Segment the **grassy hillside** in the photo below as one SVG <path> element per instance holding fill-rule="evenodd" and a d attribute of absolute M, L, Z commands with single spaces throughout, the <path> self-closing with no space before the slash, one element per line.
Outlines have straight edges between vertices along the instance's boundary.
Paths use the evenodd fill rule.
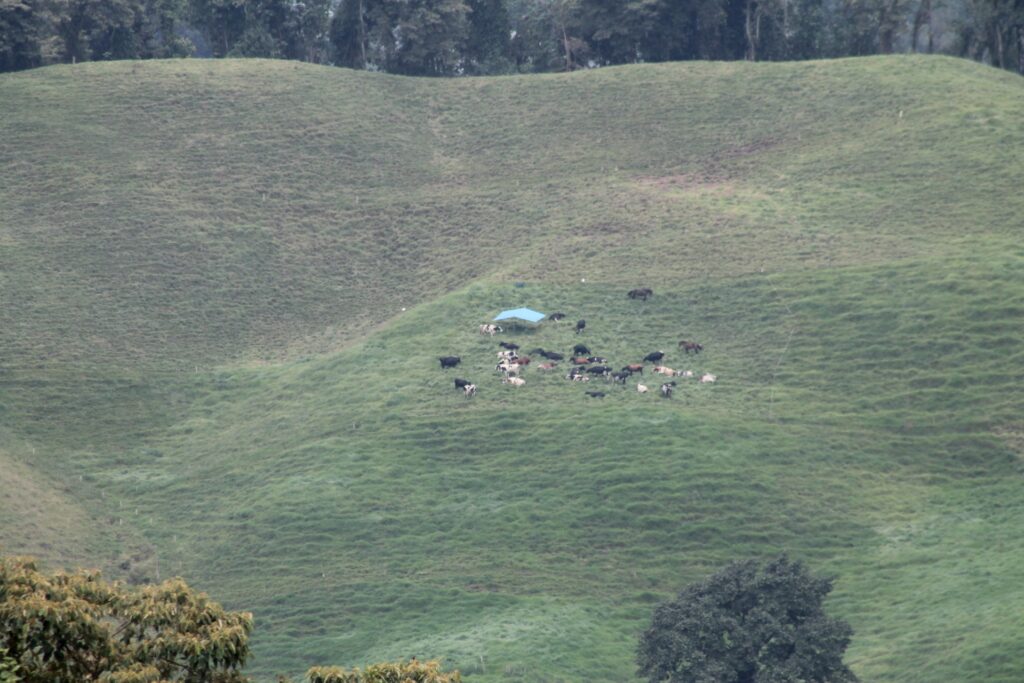
<path fill-rule="evenodd" d="M 636 635 L 655 602 L 731 559 L 786 551 L 840 577 L 832 607 L 857 630 L 849 660 L 868 681 L 1020 681 L 1024 666 L 1016 641 L 1024 594 L 1024 423 L 1024 248 L 1018 180 L 1024 172 L 1024 81 L 1005 73 L 945 58 L 883 58 L 799 64 L 674 64 L 522 78 L 417 80 L 276 62 L 184 61 L 54 67 L 0 79 L 0 543 L 60 563 L 91 561 L 138 580 L 176 574 L 257 615 L 257 673 L 299 672 L 312 663 L 359 663 L 386 657 L 443 656 L 478 681 L 629 681 Z M 619 366 L 661 347 L 670 366 L 716 372 L 716 385 L 684 384 L 672 402 L 614 387 L 603 401 L 585 398 L 582 387 L 530 370 L 525 388 L 503 387 L 493 372 L 495 343 L 474 328 L 500 308 L 522 304 L 588 319 L 585 342 Z M 568 326 L 504 336 L 563 352 L 576 340 Z M 453 375 L 477 380 L 480 395 L 468 402 L 450 388 Z M 700 359 L 680 357 L 673 343 L 684 336 L 706 343 Z M 627 301 L 624 290 L 645 283 L 658 292 L 649 303 Z M 441 373 L 435 357 L 451 352 L 466 359 L 458 372 Z"/>

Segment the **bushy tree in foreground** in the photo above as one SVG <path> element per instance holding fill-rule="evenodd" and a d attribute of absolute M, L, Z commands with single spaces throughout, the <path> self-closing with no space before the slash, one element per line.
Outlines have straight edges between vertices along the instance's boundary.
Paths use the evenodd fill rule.
<path fill-rule="evenodd" d="M 377 664 L 368 667 L 364 670 L 349 670 L 333 667 L 327 668 L 319 667 L 311 669 L 306 675 L 309 683 L 460 683 L 462 679 L 458 672 L 442 673 L 440 663 L 436 661 L 418 661 L 414 659 L 408 662 Z"/>
<path fill-rule="evenodd" d="M 11 658 L 7 654 L 6 650 L 0 648 L 0 683 L 18 683 L 19 679 L 17 675 L 18 667 L 17 663 Z"/>
<path fill-rule="evenodd" d="M 0 649 L 17 664 L 16 675 L 24 683 L 104 681 L 108 683 L 240 683 L 247 680 L 240 672 L 249 654 L 248 640 L 252 627 L 252 615 L 227 611 L 177 578 L 140 589 L 127 589 L 121 583 L 104 581 L 97 572 L 43 574 L 29 558 L 0 558 Z"/>
<path fill-rule="evenodd" d="M 853 633 L 846 622 L 826 616 L 821 603 L 832 588 L 832 579 L 813 576 L 802 564 L 783 557 L 765 563 L 751 561 L 734 563 L 704 580 L 686 587 L 677 597 L 656 607 L 651 626 L 641 636 L 638 653 L 639 673 L 652 683 L 847 683 L 858 680 L 841 660 Z"/>

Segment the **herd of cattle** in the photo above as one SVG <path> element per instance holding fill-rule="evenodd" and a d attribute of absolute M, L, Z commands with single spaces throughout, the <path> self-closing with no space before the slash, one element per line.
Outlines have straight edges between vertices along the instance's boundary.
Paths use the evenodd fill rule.
<path fill-rule="evenodd" d="M 564 379 L 575 382 L 588 382 L 593 378 L 603 378 L 607 381 L 624 385 L 634 375 L 643 375 L 646 362 L 654 363 L 651 372 L 664 377 L 696 379 L 700 383 L 714 383 L 718 377 L 710 373 L 695 373 L 691 370 L 676 370 L 661 364 L 666 354 L 661 350 L 648 353 L 641 362 L 629 363 L 616 372 L 608 364 L 608 359 L 594 354 L 585 344 L 577 343 L 569 354 L 567 363 L 571 366 Z M 502 383 L 514 386 L 523 386 L 526 382 L 521 375 L 533 361 L 531 357 L 519 354 L 520 346 L 514 343 L 502 341 L 497 345 L 503 350 L 497 352 L 498 361 L 494 369 L 502 374 Z M 535 365 L 540 371 L 553 372 L 559 369 L 559 362 L 566 361 L 566 354 L 535 348 L 527 353 L 547 359 Z M 688 356 L 700 354 L 704 347 L 695 341 L 681 340 L 676 347 Z M 462 390 L 467 398 L 476 394 L 477 385 L 466 379 L 454 378 L 454 388 Z M 460 356 L 445 356 L 439 358 L 441 369 L 456 368 L 461 362 Z M 654 293 L 649 287 L 628 291 L 628 298 L 646 300 Z M 677 381 L 668 381 L 661 384 L 659 391 L 664 398 L 671 398 L 677 385 Z M 480 334 L 492 336 L 504 330 L 496 324 L 481 324 L 478 329 Z M 586 395 L 595 398 L 603 398 L 607 394 L 602 391 L 585 391 Z M 553 313 L 546 318 L 552 321 L 561 321 L 566 317 L 564 313 Z M 578 320 L 575 329 L 577 336 L 586 328 L 586 320 Z M 639 394 L 649 393 L 649 387 L 637 382 L 636 389 Z"/>

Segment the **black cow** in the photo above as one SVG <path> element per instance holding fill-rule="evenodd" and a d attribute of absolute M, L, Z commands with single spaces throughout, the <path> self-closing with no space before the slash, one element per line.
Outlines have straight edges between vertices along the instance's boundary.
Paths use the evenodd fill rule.
<path fill-rule="evenodd" d="M 626 380 L 630 377 L 632 373 L 625 371 L 611 373 L 611 377 L 613 381 L 625 384 Z"/>
<path fill-rule="evenodd" d="M 501 341 L 503 342 L 499 342 L 499 346 L 508 350 L 514 351 L 520 349 L 519 345 L 512 343 Z"/>
<path fill-rule="evenodd" d="M 606 375 L 610 373 L 611 369 L 606 366 L 595 366 L 586 369 L 586 373 L 595 374 Z"/>
<path fill-rule="evenodd" d="M 660 391 L 663 397 L 667 398 L 671 398 L 676 384 L 675 382 L 661 384 Z"/>
<path fill-rule="evenodd" d="M 473 383 L 468 380 L 458 378 L 454 378 L 454 388 L 458 389 L 462 388 Z"/>
<path fill-rule="evenodd" d="M 576 344 L 573 348 L 574 355 L 581 356 L 588 356 L 591 352 L 587 346 L 583 344 Z"/>
<path fill-rule="evenodd" d="M 635 300 L 638 299 L 645 301 L 650 297 L 653 296 L 653 291 L 649 288 L 638 288 L 628 292 L 628 297 Z"/>
<path fill-rule="evenodd" d="M 566 316 L 566 314 L 561 312 L 557 312 L 549 315 L 547 319 L 554 321 L 559 321 L 563 320 Z"/>
<path fill-rule="evenodd" d="M 602 398 L 606 396 L 605 392 L 597 391 L 588 391 L 584 393 L 588 396 L 595 398 Z"/>
<path fill-rule="evenodd" d="M 550 360 L 558 361 L 564 359 L 564 355 L 556 352 L 542 352 L 540 355 Z"/>
<path fill-rule="evenodd" d="M 454 368 L 461 362 L 461 358 L 457 356 L 446 356 L 444 357 L 440 357 L 439 359 L 442 369 L 450 368 Z"/>
<path fill-rule="evenodd" d="M 582 319 L 577 321 L 575 329 L 576 334 L 580 334 L 584 330 L 586 326 L 586 321 Z"/>
<path fill-rule="evenodd" d="M 661 361 L 664 357 L 665 353 L 662 351 L 657 351 L 647 354 L 644 358 L 644 360 L 650 362 L 656 362 Z"/>

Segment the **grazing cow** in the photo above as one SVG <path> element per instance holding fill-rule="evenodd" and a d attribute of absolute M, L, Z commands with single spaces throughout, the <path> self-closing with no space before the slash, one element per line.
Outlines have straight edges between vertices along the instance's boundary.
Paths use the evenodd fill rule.
<path fill-rule="evenodd" d="M 640 384 L 638 382 L 637 387 L 637 392 L 643 394 L 643 393 L 647 393 L 649 389 L 646 385 Z"/>
<path fill-rule="evenodd" d="M 538 367 L 541 370 L 548 371 L 553 370 L 557 368 L 557 363 L 552 362 L 540 363 Z"/>
<path fill-rule="evenodd" d="M 479 327 L 479 334 L 486 334 L 492 336 L 498 332 L 500 332 L 503 330 L 499 326 L 492 324 L 481 324 Z"/>
<path fill-rule="evenodd" d="M 548 359 L 556 361 L 564 359 L 564 355 L 560 353 L 554 352 L 546 351 L 539 354 Z"/>
<path fill-rule="evenodd" d="M 512 343 L 502 341 L 498 344 L 503 348 L 510 351 L 516 351 L 520 348 L 519 345 Z"/>
<path fill-rule="evenodd" d="M 549 320 L 557 322 L 563 320 L 566 316 L 566 314 L 561 312 L 557 312 L 549 315 L 548 318 Z"/>
<path fill-rule="evenodd" d="M 592 366 L 594 367 L 587 368 L 586 372 L 590 374 L 600 375 L 604 376 L 608 375 L 611 371 L 610 367 L 604 366 Z"/>
<path fill-rule="evenodd" d="M 475 395 L 477 388 L 475 384 L 468 384 L 463 387 L 463 389 L 466 397 L 468 398 Z"/>
<path fill-rule="evenodd" d="M 631 374 L 643 374 L 644 365 L 639 363 L 634 364 L 629 364 L 622 369 L 622 371 L 627 372 Z"/>
<path fill-rule="evenodd" d="M 590 363 L 589 359 L 585 357 L 574 357 L 571 362 L 576 365 L 585 365 Z"/>
<path fill-rule="evenodd" d="M 595 398 L 602 398 L 606 396 L 605 392 L 597 391 L 588 391 L 584 393 L 588 396 Z"/>
<path fill-rule="evenodd" d="M 651 362 L 657 362 L 663 359 L 665 354 L 664 351 L 656 351 L 648 354 L 644 357 L 644 361 Z"/>
<path fill-rule="evenodd" d="M 671 398 L 674 388 L 673 383 L 666 383 L 661 385 L 660 390 L 662 396 L 666 398 Z"/>
<path fill-rule="evenodd" d="M 700 383 L 713 383 L 717 381 L 717 376 L 713 374 L 709 373 L 704 373 L 700 379 Z"/>
<path fill-rule="evenodd" d="M 628 372 L 615 372 L 610 375 L 612 380 L 621 384 L 625 385 L 626 381 L 632 374 Z"/>
<path fill-rule="evenodd" d="M 588 361 L 591 363 L 606 363 L 608 362 L 606 358 L 594 356 L 588 356 Z"/>
<path fill-rule="evenodd" d="M 447 356 L 439 358 L 440 364 L 442 369 L 453 368 L 457 366 L 461 362 L 461 358 L 457 356 Z"/>
<path fill-rule="evenodd" d="M 468 380 L 458 378 L 454 378 L 454 388 L 458 389 L 473 384 Z"/>
<path fill-rule="evenodd" d="M 577 321 L 575 328 L 575 331 L 577 335 L 581 333 L 585 329 L 586 325 L 586 321 L 582 319 Z"/>
<path fill-rule="evenodd" d="M 499 359 L 512 361 L 516 360 L 519 356 L 515 351 L 502 351 L 497 353 L 497 356 Z"/>
<path fill-rule="evenodd" d="M 678 348 L 682 349 L 688 355 L 692 350 L 695 354 L 699 354 L 702 351 L 704 347 L 698 343 L 685 340 L 681 340 L 678 344 Z"/>
<path fill-rule="evenodd" d="M 573 348 L 573 353 L 578 356 L 585 356 L 590 355 L 591 352 L 587 346 L 583 344 L 576 344 Z"/>
<path fill-rule="evenodd" d="M 502 380 L 503 384 L 510 384 L 514 386 L 521 386 L 525 385 L 525 380 L 519 377 L 509 376 L 511 377 L 506 377 Z"/>
<path fill-rule="evenodd" d="M 653 291 L 649 288 L 638 288 L 628 292 L 627 296 L 631 299 L 639 299 L 646 301 L 649 297 L 653 296 Z"/>

